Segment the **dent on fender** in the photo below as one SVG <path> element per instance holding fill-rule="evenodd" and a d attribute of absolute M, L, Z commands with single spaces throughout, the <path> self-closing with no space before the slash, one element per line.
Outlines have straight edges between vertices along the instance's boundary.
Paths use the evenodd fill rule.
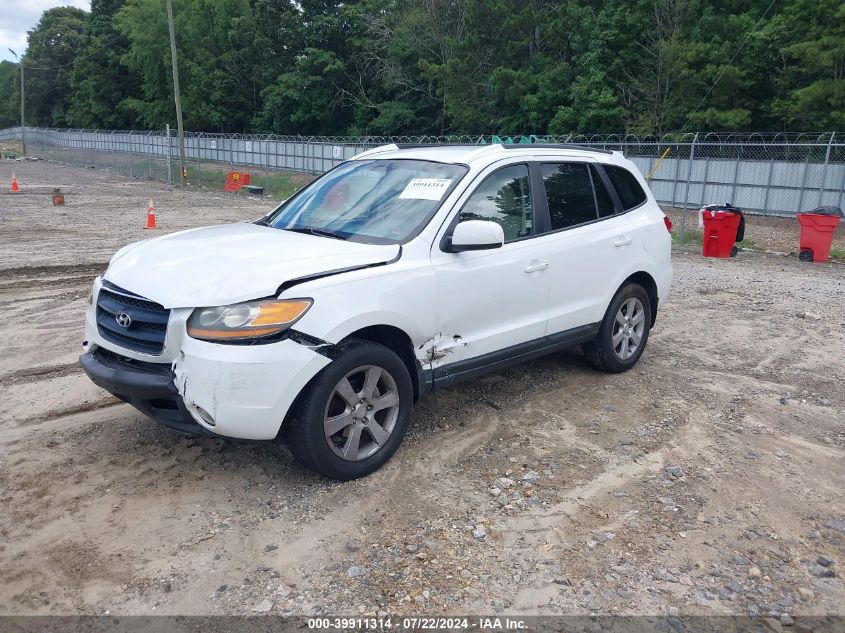
<path fill-rule="evenodd" d="M 384 261 L 365 264 L 326 271 L 291 279 L 281 284 L 275 294 L 280 295 L 290 288 L 303 283 L 341 274 L 376 267 L 384 266 L 395 263 L 401 258 L 403 250 L 400 244 L 396 254 L 392 259 Z"/>

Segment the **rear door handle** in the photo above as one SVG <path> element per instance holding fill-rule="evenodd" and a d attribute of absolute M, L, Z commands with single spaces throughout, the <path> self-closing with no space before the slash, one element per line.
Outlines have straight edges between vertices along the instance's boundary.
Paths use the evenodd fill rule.
<path fill-rule="evenodd" d="M 549 265 L 547 262 L 540 262 L 531 264 L 524 269 L 524 273 L 530 273 L 539 272 L 547 269 Z"/>
<path fill-rule="evenodd" d="M 631 244 L 633 239 L 629 236 L 625 236 L 625 237 L 618 239 L 614 242 L 614 246 L 617 247 L 623 247 Z"/>

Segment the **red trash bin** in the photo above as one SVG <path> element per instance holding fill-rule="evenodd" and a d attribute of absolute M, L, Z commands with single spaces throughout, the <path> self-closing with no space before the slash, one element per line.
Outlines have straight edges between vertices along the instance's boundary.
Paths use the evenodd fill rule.
<path fill-rule="evenodd" d="M 732 207 L 713 207 L 704 207 L 701 212 L 704 226 L 704 231 L 702 249 L 702 255 L 706 257 L 714 257 L 727 258 L 735 255 L 734 245 L 737 240 L 739 230 L 742 219 L 741 211 Z"/>
<path fill-rule="evenodd" d="M 822 207 L 807 213 L 800 213 L 796 215 L 801 227 L 800 238 L 800 252 L 799 257 L 802 261 L 823 262 L 827 261 L 830 251 L 834 232 L 839 222 L 842 210 L 836 207 Z"/>

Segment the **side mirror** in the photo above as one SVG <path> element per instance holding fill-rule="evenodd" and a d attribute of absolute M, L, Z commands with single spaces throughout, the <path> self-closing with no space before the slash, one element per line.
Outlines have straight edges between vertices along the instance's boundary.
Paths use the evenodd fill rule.
<path fill-rule="evenodd" d="M 467 220 L 457 224 L 449 241 L 449 252 L 459 252 L 500 248 L 504 243 L 504 235 L 502 227 L 496 222 L 480 220 Z"/>

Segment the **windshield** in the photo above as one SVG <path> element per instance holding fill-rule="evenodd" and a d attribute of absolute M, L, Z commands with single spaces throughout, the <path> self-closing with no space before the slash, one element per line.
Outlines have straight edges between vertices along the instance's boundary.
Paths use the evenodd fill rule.
<path fill-rule="evenodd" d="M 450 192 L 467 170 L 466 166 L 417 160 L 378 160 L 350 161 L 327 173 L 303 189 L 268 216 L 267 224 L 272 227 L 361 242 L 385 244 L 403 243 L 416 235 L 434 215 L 444 197 Z"/>

